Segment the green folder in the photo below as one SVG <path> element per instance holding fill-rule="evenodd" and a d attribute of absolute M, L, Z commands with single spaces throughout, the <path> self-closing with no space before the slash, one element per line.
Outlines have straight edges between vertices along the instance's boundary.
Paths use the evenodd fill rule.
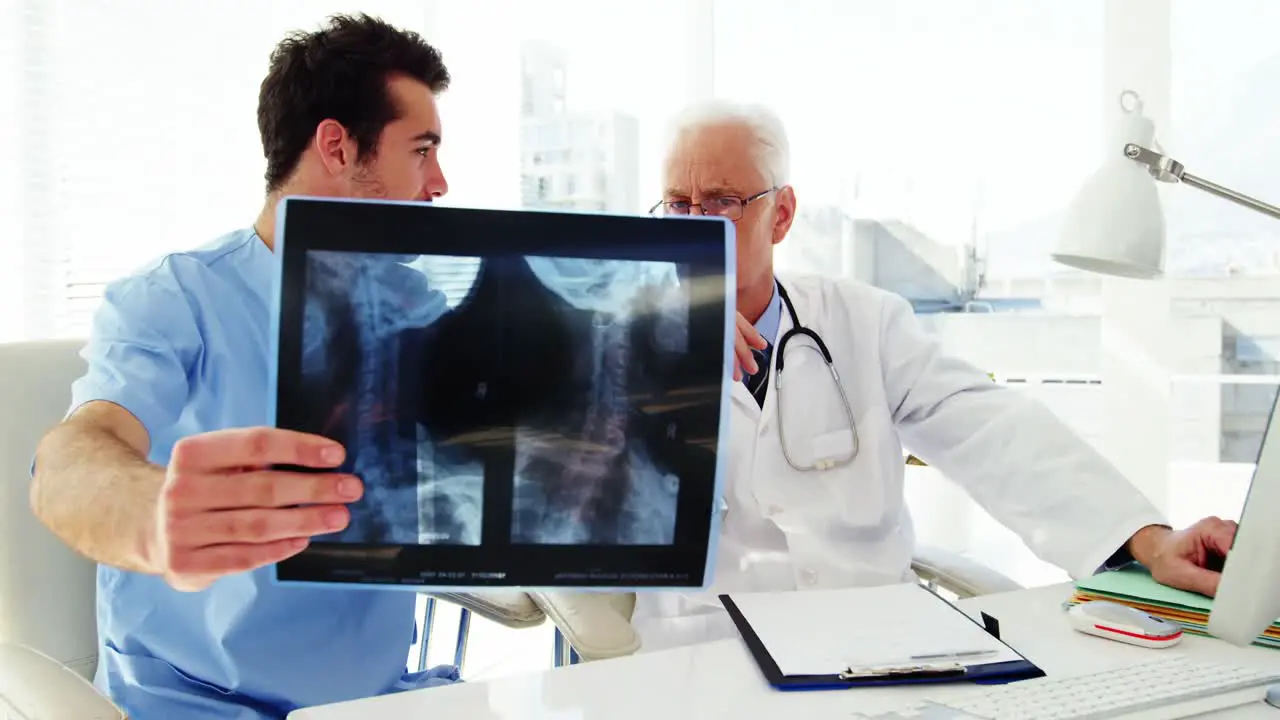
<path fill-rule="evenodd" d="M 1133 566 L 1127 568 L 1105 572 L 1081 580 L 1076 583 L 1077 589 L 1114 597 L 1118 599 L 1131 599 L 1167 607 L 1206 613 L 1212 609 L 1212 599 L 1199 594 L 1170 587 L 1156 582 L 1145 567 Z"/>

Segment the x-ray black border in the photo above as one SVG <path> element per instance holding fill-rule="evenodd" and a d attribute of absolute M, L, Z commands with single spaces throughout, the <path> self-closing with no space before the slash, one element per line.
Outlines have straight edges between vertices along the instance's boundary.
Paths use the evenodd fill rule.
<path fill-rule="evenodd" d="M 461 209 L 412 203 L 293 197 L 282 200 L 278 210 L 276 251 L 281 256 L 273 321 L 272 417 L 277 427 L 297 427 L 290 413 L 300 389 L 299 374 L 307 254 L 314 251 L 454 256 L 533 255 L 676 262 L 682 265 L 700 290 L 720 288 L 699 299 L 700 310 L 725 315 L 734 284 L 732 227 L 723 222 L 564 212 Z M 409 588 L 505 587 L 696 588 L 709 584 L 718 524 L 717 506 L 724 465 L 711 446 L 706 467 L 717 475 L 703 483 L 682 483 L 678 498 L 675 543 L 662 546 L 615 545 L 609 546 L 527 545 L 493 543 L 492 522 L 510 524 L 511 487 L 496 493 L 485 483 L 483 543 L 479 546 L 439 545 L 369 545 L 313 541 L 305 551 L 276 565 L 276 581 L 283 584 Z M 719 438 L 724 439 L 727 415 L 720 413 Z M 726 368 L 730 343 L 726 341 Z"/>

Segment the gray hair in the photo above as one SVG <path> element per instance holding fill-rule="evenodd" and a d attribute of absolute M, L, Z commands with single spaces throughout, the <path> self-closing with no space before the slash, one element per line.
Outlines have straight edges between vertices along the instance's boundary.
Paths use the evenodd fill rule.
<path fill-rule="evenodd" d="M 767 181 L 774 187 L 789 183 L 789 145 L 783 124 L 777 114 L 765 106 L 757 104 L 744 104 L 725 101 L 711 101 L 696 104 L 686 108 L 677 115 L 671 130 L 669 148 L 676 139 L 689 132 L 717 125 L 739 125 L 747 128 L 755 138 L 755 152 L 757 165 Z"/>

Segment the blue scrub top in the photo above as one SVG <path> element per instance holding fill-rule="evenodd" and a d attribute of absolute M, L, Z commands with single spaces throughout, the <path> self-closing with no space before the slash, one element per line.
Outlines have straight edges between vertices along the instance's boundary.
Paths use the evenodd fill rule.
<path fill-rule="evenodd" d="M 272 584 L 272 567 L 222 578 L 203 592 L 185 593 L 170 588 L 161 578 L 99 565 L 96 587 L 100 653 L 96 684 L 135 719 L 278 720 L 296 708 L 455 682 L 458 672 L 450 665 L 408 675 L 407 654 L 414 637 L 415 594 L 401 591 L 285 588 Z M 89 371 L 73 384 L 71 408 L 96 399 L 118 403 L 139 418 L 151 435 L 150 461 L 166 465 L 174 442 L 185 436 L 219 429 L 270 424 L 268 405 L 271 291 L 278 260 L 252 229 L 236 231 L 194 251 L 170 255 L 107 288 L 84 351 Z"/>

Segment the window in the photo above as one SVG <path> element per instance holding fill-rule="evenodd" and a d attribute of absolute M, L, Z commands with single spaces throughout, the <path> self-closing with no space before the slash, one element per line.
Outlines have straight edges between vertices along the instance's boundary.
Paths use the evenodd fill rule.
<path fill-rule="evenodd" d="M 845 273 L 904 293 L 914 300 L 958 306 L 979 294 L 994 300 L 1003 279 L 1039 278 L 1053 271 L 1048 255 L 1063 205 L 1101 158 L 1102 2 L 990 4 L 970 1 L 920 0 L 898 3 L 798 3 L 762 24 L 768 2 L 722 0 L 716 4 L 715 90 L 718 95 L 770 105 L 783 117 L 792 145 L 792 171 L 803 223 L 813 231 L 779 245 L 780 264 L 806 254 L 805 246 L 839 238 L 847 221 L 860 221 L 838 246 L 875 248 L 866 258 L 833 258 L 827 249 L 797 267 L 816 270 L 843 261 Z M 1051 142 L 1055 171 L 1042 173 L 1027 164 Z M 986 258 L 984 287 L 964 260 L 970 247 Z M 760 48 L 766 46 L 786 61 L 758 62 Z M 900 266 L 909 259 L 917 265 L 906 271 Z"/>
<path fill-rule="evenodd" d="M 1173 419 L 1177 427 L 1194 428 L 1201 437 L 1221 436 L 1219 443 L 1196 443 L 1194 455 L 1174 459 L 1247 466 L 1254 464 L 1280 379 L 1280 222 L 1186 186 L 1169 189 L 1165 202 L 1171 273 L 1172 320 L 1179 374 L 1218 377 L 1215 383 L 1191 380 L 1174 383 L 1174 398 L 1183 411 Z M 1179 0 L 1170 6 L 1169 112 L 1165 128 L 1159 128 L 1165 152 L 1186 165 L 1188 171 L 1272 203 L 1280 202 L 1280 181 L 1272 170 L 1280 154 L 1280 138 L 1275 120 L 1280 108 L 1273 89 L 1280 78 L 1280 54 L 1265 27 L 1280 20 L 1280 7 L 1253 0 L 1233 0 L 1208 6 Z"/>
<path fill-rule="evenodd" d="M 1049 260 L 1070 199 L 1103 158 L 1120 90 L 1137 89 L 1156 118 L 1158 142 L 1192 172 L 1271 202 L 1280 201 L 1280 182 L 1273 169 L 1280 152 L 1275 85 L 1280 69 L 1272 33 L 1280 8 L 1263 0 L 1032 3 L 935 0 L 798 3 L 760 23 L 770 6 L 760 0 L 718 0 L 715 5 L 715 94 L 769 104 L 782 115 L 792 144 L 792 179 L 799 197 L 799 216 L 776 254 L 778 266 L 795 271 L 835 272 L 896 291 L 912 300 L 922 320 L 954 352 L 1003 377 L 1039 378 L 1021 387 L 1039 397 L 1109 456 L 1177 520 L 1189 522 L 1210 508 L 1229 516 L 1240 511 L 1209 496 L 1236 497 L 1254 459 L 1280 376 L 1280 223 L 1185 186 L 1165 191 L 1170 279 L 1136 286 L 1070 270 Z M 929 481 L 912 501 L 922 538 L 1008 558 L 1010 575 L 1043 578 L 1033 558 L 1015 559 L 1001 547 L 1018 545 L 975 508 L 965 520 L 933 518 L 938 485 Z M 1129 361 L 1126 346 L 1158 359 L 1152 368 Z M 761 46 L 777 61 L 760 62 Z"/>

